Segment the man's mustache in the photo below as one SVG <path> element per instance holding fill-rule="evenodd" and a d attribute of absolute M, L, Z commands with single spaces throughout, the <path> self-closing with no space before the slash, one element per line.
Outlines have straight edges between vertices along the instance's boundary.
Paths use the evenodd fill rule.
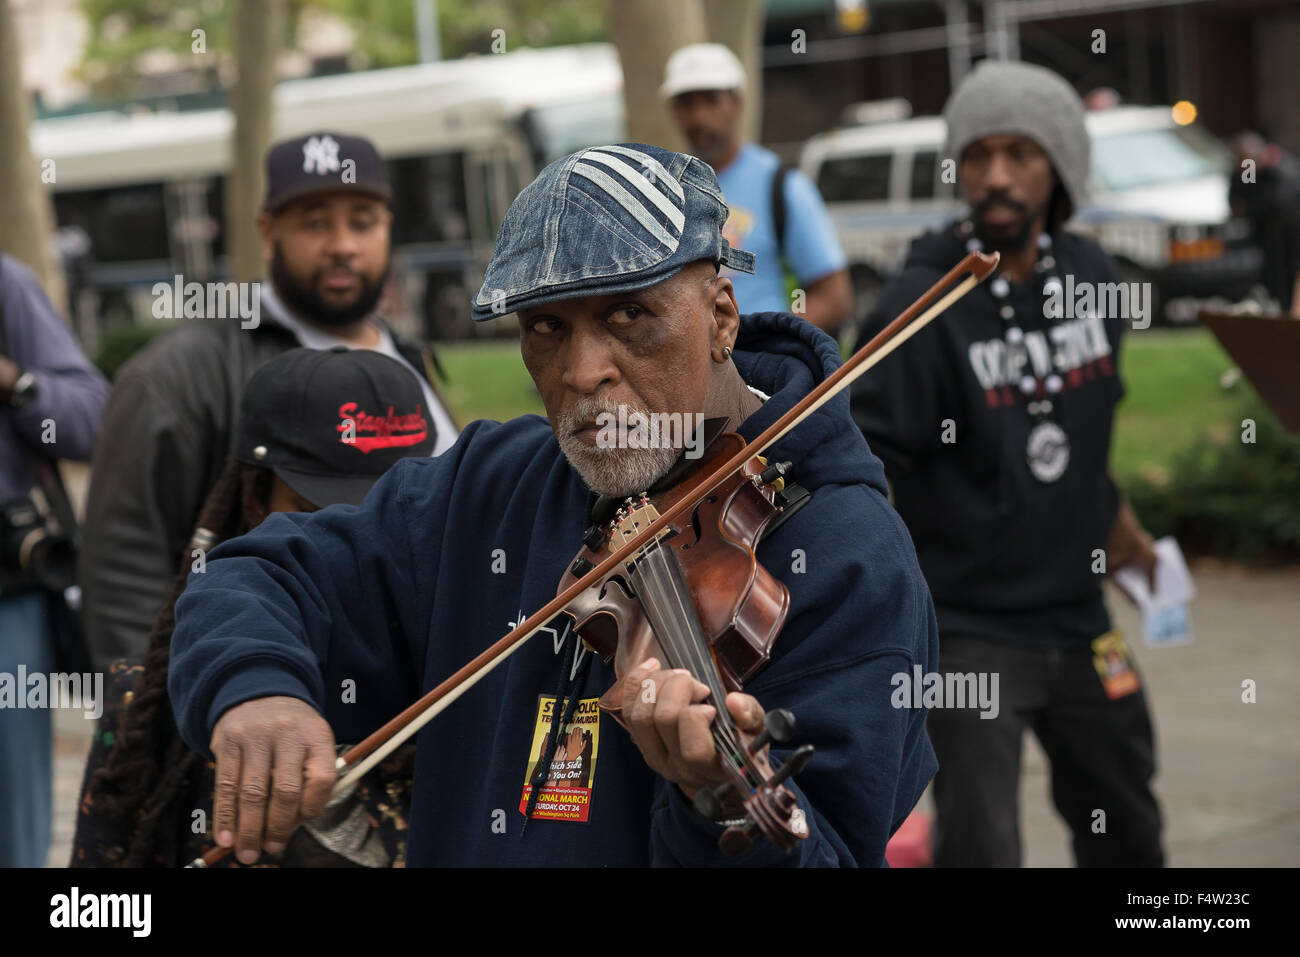
<path fill-rule="evenodd" d="M 313 282 L 319 283 L 326 273 L 337 272 L 345 272 L 350 275 L 364 279 L 366 278 L 362 272 L 354 266 L 347 262 L 340 262 L 317 270 L 313 274 Z"/>
<path fill-rule="evenodd" d="M 617 416 L 620 407 L 619 403 L 607 404 L 593 398 L 582 398 L 577 401 L 571 409 L 557 413 L 557 423 L 562 431 L 566 433 L 576 432 L 583 423 L 595 422 L 600 416 L 605 414 Z M 627 405 L 628 413 L 633 412 L 633 407 Z"/>
<path fill-rule="evenodd" d="M 1004 191 L 994 191 L 985 196 L 974 208 L 973 213 L 978 218 L 982 218 L 995 206 L 1004 206 L 1013 210 L 1023 217 L 1029 217 L 1029 210 L 1026 205 L 1014 199 Z"/>

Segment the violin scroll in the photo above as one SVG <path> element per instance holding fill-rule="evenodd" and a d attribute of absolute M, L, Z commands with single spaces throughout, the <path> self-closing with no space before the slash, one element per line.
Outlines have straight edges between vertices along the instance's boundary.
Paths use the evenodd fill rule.
<path fill-rule="evenodd" d="M 802 770 L 815 754 L 813 745 L 802 745 L 777 771 L 772 772 L 764 751 L 771 742 L 786 743 L 792 739 L 795 723 L 794 715 L 784 708 L 765 714 L 764 729 L 746 745 L 752 763 L 767 772 L 763 783 L 743 802 L 745 817 L 727 827 L 719 841 L 719 846 L 729 857 L 748 851 L 756 832 L 764 834 L 785 852 L 808 835 L 807 823 L 793 794 L 781 785 L 787 779 Z M 712 821 L 724 816 L 727 799 L 735 793 L 737 784 L 742 782 L 729 781 L 713 789 L 702 788 L 695 794 L 694 805 L 697 812 Z"/>

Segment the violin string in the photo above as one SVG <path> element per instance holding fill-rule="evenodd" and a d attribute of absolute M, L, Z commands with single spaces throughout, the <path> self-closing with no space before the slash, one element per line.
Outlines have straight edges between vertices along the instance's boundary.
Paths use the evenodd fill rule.
<path fill-rule="evenodd" d="M 712 737 L 725 756 L 728 752 L 738 758 L 743 766 L 749 766 L 748 753 L 740 741 L 738 731 L 726 708 L 726 693 L 718 677 L 716 666 L 708 649 L 704 647 L 700 635 L 690 625 L 695 619 L 690 616 L 694 609 L 688 610 L 685 598 L 667 564 L 676 558 L 671 551 L 665 548 L 656 536 L 643 550 L 646 556 L 658 551 L 657 559 L 647 562 L 661 592 L 666 592 L 675 603 L 680 614 L 676 620 L 684 623 L 685 637 L 680 641 L 674 636 L 668 640 L 675 645 L 675 652 L 683 655 L 692 674 L 709 686 L 717 717 L 711 723 Z"/>
<path fill-rule="evenodd" d="M 695 651 L 699 642 L 692 641 L 689 633 L 683 639 L 670 624 L 660 628 L 663 633 L 660 637 L 661 644 L 674 660 L 666 663 L 671 667 L 692 666 L 687 669 L 711 686 L 710 696 L 716 698 L 716 694 L 723 693 L 721 688 L 707 678 L 712 674 L 712 668 L 706 666 L 701 674 L 701 663 Z M 733 765 L 743 764 L 733 756 L 745 754 L 727 714 L 725 718 L 720 715 L 710 722 L 710 732 L 719 753 Z M 671 595 L 681 610 L 680 591 L 673 585 L 671 576 L 664 577 L 656 561 L 652 559 L 644 564 L 644 584 L 655 594 L 647 596 L 651 602 L 660 601 Z"/>
<path fill-rule="evenodd" d="M 713 657 L 701 635 L 688 626 L 685 642 L 688 648 L 688 656 L 693 658 L 695 667 L 691 670 L 709 686 L 717 716 L 711 724 L 715 742 L 725 757 L 729 754 L 753 782 L 761 781 L 763 777 L 756 767 L 752 757 L 740 738 L 739 731 L 726 707 L 726 691 L 722 686 Z M 675 601 L 683 622 L 695 621 L 688 613 L 686 603 L 689 599 L 682 592 L 675 578 L 668 569 L 663 569 L 661 584 Z M 667 560 L 675 560 L 675 554 L 664 548 L 657 537 L 646 548 L 647 553 L 652 549 L 663 549 Z"/>
<path fill-rule="evenodd" d="M 664 663 L 669 668 L 684 667 L 693 674 L 698 673 L 698 662 L 694 661 L 688 645 L 680 639 L 675 627 L 676 623 L 686 621 L 686 611 L 675 594 L 673 594 L 680 616 L 662 616 L 656 633 L 662 646 L 672 660 Z M 642 548 L 638 567 L 647 599 L 662 606 L 668 597 L 669 589 L 665 587 L 661 573 L 663 558 L 663 547 L 656 536 Z"/>
<path fill-rule="evenodd" d="M 710 685 L 710 696 L 721 690 L 715 682 L 707 680 L 713 670 L 707 667 L 696 635 L 690 627 L 692 609 L 688 609 L 667 565 L 674 557 L 656 537 L 646 548 L 647 558 L 653 551 L 658 553 L 648 564 L 661 594 L 670 598 L 677 608 L 679 614 L 674 620 L 682 623 L 685 634 L 680 642 L 675 635 L 672 640 L 689 671 L 699 679 Z"/>
<path fill-rule="evenodd" d="M 670 625 L 662 628 L 665 633 L 661 638 L 661 643 L 676 660 L 666 663 L 671 667 L 688 666 L 688 670 L 696 677 L 701 677 L 701 663 L 697 655 L 691 653 L 697 643 L 679 637 L 674 628 Z M 657 590 L 657 595 L 650 600 L 662 600 L 666 595 L 670 595 L 682 616 L 679 620 L 688 621 L 679 590 L 672 584 L 665 585 L 665 576 L 670 584 L 672 578 L 663 574 L 657 557 L 645 562 L 646 582 Z M 725 755 L 736 753 L 739 743 L 726 726 L 718 718 L 710 722 L 710 732 L 719 753 Z M 645 549 L 647 556 L 664 547 L 657 540 Z M 711 668 L 702 672 L 704 676 L 710 675 Z M 711 687 L 710 696 L 714 697 L 715 691 Z M 714 684 L 706 680 L 705 684 Z"/>
<path fill-rule="evenodd" d="M 739 774 L 751 794 L 764 778 L 740 738 L 739 731 L 725 706 L 725 692 L 712 656 L 684 599 L 671 563 L 676 560 L 675 553 L 664 547 L 657 536 L 639 550 L 641 560 L 634 563 L 647 610 L 666 611 L 669 605 L 675 604 L 679 614 L 656 614 L 652 625 L 666 656 L 674 659 L 665 663 L 670 667 L 686 667 L 689 672 L 709 686 L 715 709 L 715 717 L 710 723 L 711 737 L 720 756 L 733 771 Z M 626 529 L 622 538 L 629 540 Z M 678 625 L 685 633 L 679 635 Z"/>
<path fill-rule="evenodd" d="M 724 758 L 745 770 L 752 770 L 748 752 L 740 738 L 739 730 L 726 707 L 726 690 L 722 686 L 717 666 L 702 634 L 694 631 L 687 637 L 695 654 L 698 669 L 706 684 L 710 686 L 710 695 L 716 710 L 716 717 L 711 724 L 714 737 Z M 668 574 L 668 586 L 684 616 L 688 596 L 683 594 L 674 577 Z M 749 777 L 753 782 L 759 776 L 751 773 Z"/>

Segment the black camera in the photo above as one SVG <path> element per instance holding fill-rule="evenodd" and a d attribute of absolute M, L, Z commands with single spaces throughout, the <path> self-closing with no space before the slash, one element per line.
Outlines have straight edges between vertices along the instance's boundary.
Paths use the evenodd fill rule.
<path fill-rule="evenodd" d="M 60 595 L 75 582 L 76 551 L 74 543 L 62 530 L 57 521 L 47 508 L 42 508 L 33 495 L 30 499 L 14 501 L 0 505 L 0 591 L 11 592 L 38 586 Z"/>

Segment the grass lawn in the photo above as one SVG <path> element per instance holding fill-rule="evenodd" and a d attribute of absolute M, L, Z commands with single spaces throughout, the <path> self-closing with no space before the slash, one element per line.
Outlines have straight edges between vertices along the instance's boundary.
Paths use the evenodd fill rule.
<path fill-rule="evenodd" d="M 1179 449 L 1193 442 L 1204 432 L 1225 437 L 1239 426 L 1232 416 L 1237 390 L 1225 391 L 1219 387 L 1219 376 L 1234 364 L 1206 329 L 1152 330 L 1128 333 L 1123 346 L 1121 369 L 1128 392 L 1119 409 L 1111 464 L 1121 485 L 1140 474 L 1159 475 Z M 516 338 L 485 342 L 445 343 L 438 351 L 451 380 L 444 392 L 462 423 L 478 418 L 504 419 L 528 412 L 544 413 L 540 401 L 520 357 Z"/>
<path fill-rule="evenodd" d="M 448 374 L 449 382 L 439 385 L 461 424 L 477 419 L 503 420 L 527 413 L 544 414 L 543 406 L 530 377 L 521 360 L 517 338 L 477 342 L 442 343 L 438 345 L 438 356 Z"/>
<path fill-rule="evenodd" d="M 1193 329 L 1136 331 L 1126 334 L 1121 351 L 1121 372 L 1127 391 L 1118 408 L 1112 451 L 1112 470 L 1121 487 L 1130 479 L 1142 475 L 1159 480 L 1174 455 L 1206 433 L 1221 441 L 1240 427 L 1233 415 L 1242 391 L 1251 387 L 1244 381 L 1228 391 L 1219 386 L 1220 376 L 1235 365 L 1208 330 L 1198 327 Z"/>

